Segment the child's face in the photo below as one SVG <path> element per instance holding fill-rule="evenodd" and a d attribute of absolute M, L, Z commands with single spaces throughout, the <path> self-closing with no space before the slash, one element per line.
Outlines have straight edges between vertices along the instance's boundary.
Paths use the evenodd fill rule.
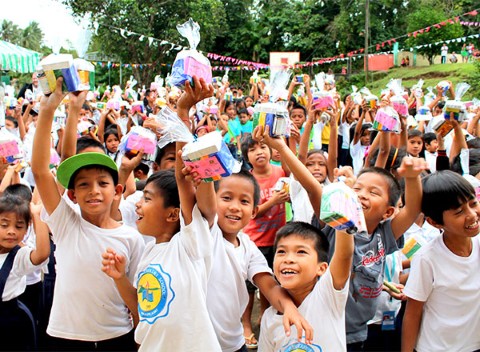
<path fill-rule="evenodd" d="M 175 149 L 175 144 L 171 144 L 165 147 L 165 152 L 160 161 L 160 163 L 158 166 L 155 162 L 154 167 L 154 172 L 161 170 L 172 169 L 176 168 L 175 167 L 175 160 L 176 156 Z"/>
<path fill-rule="evenodd" d="M 362 207 L 368 227 L 368 223 L 372 224 L 376 226 L 379 222 L 387 218 L 392 215 L 394 211 L 394 207 L 389 205 L 389 185 L 382 175 L 370 172 L 359 175 L 352 189 L 357 193 L 358 198 L 362 205 Z"/>
<path fill-rule="evenodd" d="M 156 237 L 166 228 L 166 223 L 170 221 L 174 222 L 178 222 L 179 209 L 172 206 L 166 208 L 164 205 L 164 198 L 161 192 L 150 182 L 144 189 L 142 199 L 136 203 L 136 212 L 138 217 L 136 221 L 138 231 L 142 234 L 145 235 Z"/>
<path fill-rule="evenodd" d="M 249 107 L 253 105 L 253 99 L 252 99 L 249 97 L 248 96 L 245 100 L 245 103 L 246 107 Z"/>
<path fill-rule="evenodd" d="M 267 145 L 262 143 L 256 143 L 248 149 L 248 159 L 251 164 L 252 164 L 253 168 L 260 167 L 267 165 L 269 163 L 271 155 L 270 156 L 270 151 Z"/>
<path fill-rule="evenodd" d="M 480 204 L 475 198 L 462 204 L 459 208 L 447 210 L 443 212 L 443 225 L 434 224 L 435 227 L 442 228 L 446 236 L 454 236 L 459 238 L 472 238 L 479 234 L 480 228 L 479 222 L 480 216 Z"/>
<path fill-rule="evenodd" d="M 370 145 L 370 132 L 367 128 L 366 130 L 364 130 L 361 137 L 360 136 L 360 141 L 362 146 L 366 146 Z"/>
<path fill-rule="evenodd" d="M 417 136 L 408 139 L 407 149 L 407 153 L 411 155 L 411 156 L 418 157 L 422 149 L 423 145 L 423 141 L 421 137 Z"/>
<path fill-rule="evenodd" d="M 224 235 L 230 235 L 235 236 L 240 230 L 244 228 L 255 215 L 256 211 L 254 204 L 254 185 L 247 179 L 233 175 L 225 178 L 220 181 L 219 188 L 216 193 L 217 201 L 218 224 Z"/>
<path fill-rule="evenodd" d="M 306 161 L 306 167 L 315 178 L 318 182 L 323 183 L 325 180 L 327 176 L 327 166 L 325 157 L 321 154 L 319 153 L 315 153 L 308 156 L 308 157 Z"/>
<path fill-rule="evenodd" d="M 247 123 L 249 119 L 249 115 L 244 113 L 242 113 L 239 115 L 239 119 L 242 125 L 246 124 Z"/>
<path fill-rule="evenodd" d="M 0 254 L 4 254 L 7 253 L 22 241 L 26 233 L 28 225 L 23 218 L 20 218 L 16 213 L 12 212 L 8 212 L 0 214 Z"/>
<path fill-rule="evenodd" d="M 425 147 L 427 151 L 431 153 L 435 153 L 438 149 L 438 141 L 434 139 L 429 144 L 425 143 Z"/>
<path fill-rule="evenodd" d="M 319 263 L 317 253 L 312 239 L 306 239 L 294 234 L 292 234 L 279 240 L 276 248 L 273 265 L 274 273 L 281 286 L 290 292 L 295 298 L 295 292 L 311 292 L 317 281 L 319 276 L 323 274 L 328 266 L 326 263 Z"/>
<path fill-rule="evenodd" d="M 207 128 L 202 128 L 198 130 L 197 133 L 197 137 L 200 137 L 206 135 L 208 132 Z"/>
<path fill-rule="evenodd" d="M 292 122 L 296 125 L 297 128 L 301 129 L 303 125 L 306 120 L 306 117 L 302 109 L 293 109 L 290 114 L 290 118 Z"/>
<path fill-rule="evenodd" d="M 5 127 L 9 130 L 14 130 L 16 128 L 14 122 L 11 121 L 7 119 L 5 121 Z"/>
<path fill-rule="evenodd" d="M 68 190 L 68 194 L 71 200 L 80 206 L 84 218 L 91 216 L 101 216 L 109 213 L 113 200 L 121 194 L 122 188 L 120 185 L 115 185 L 111 174 L 106 170 L 99 168 L 89 168 L 87 169 L 83 169 L 78 172 L 73 183 L 74 188 Z"/>
<path fill-rule="evenodd" d="M 114 134 L 110 134 L 105 141 L 105 144 L 108 151 L 112 153 L 116 153 L 118 149 L 119 141 L 119 140 Z"/>
<path fill-rule="evenodd" d="M 278 162 L 282 161 L 281 160 L 281 156 L 279 152 L 275 149 L 272 148 L 271 153 L 271 160 Z"/>
<path fill-rule="evenodd" d="M 227 115 L 229 119 L 233 119 L 236 115 L 236 109 L 234 105 L 232 103 L 225 111 L 225 112 Z"/>

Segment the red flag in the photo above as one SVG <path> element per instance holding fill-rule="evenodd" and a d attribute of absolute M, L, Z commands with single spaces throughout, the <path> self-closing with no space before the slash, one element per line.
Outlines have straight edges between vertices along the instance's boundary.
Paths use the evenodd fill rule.
<path fill-rule="evenodd" d="M 431 27 L 427 27 L 425 30 L 425 32 L 429 32 L 429 31 Z"/>
<path fill-rule="evenodd" d="M 477 10 L 474 10 L 469 13 L 467 14 L 474 16 L 476 16 L 478 14 Z"/>

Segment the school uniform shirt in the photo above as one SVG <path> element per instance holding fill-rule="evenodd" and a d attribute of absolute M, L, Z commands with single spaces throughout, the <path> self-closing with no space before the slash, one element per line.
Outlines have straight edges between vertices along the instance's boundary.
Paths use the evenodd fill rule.
<path fill-rule="evenodd" d="M 55 291 L 47 333 L 52 336 L 65 339 L 88 341 L 100 341 L 121 336 L 129 332 L 133 327 L 128 310 L 118 291 L 114 281 L 102 272 L 102 255 L 107 248 L 111 248 L 126 258 L 126 273 L 129 280 L 133 282 L 135 271 L 144 250 L 144 243 L 140 234 L 135 230 L 125 225 L 112 229 L 106 229 L 100 228 L 87 222 L 62 198 L 57 207 L 50 215 L 42 210 L 42 218 L 50 227 L 55 245 L 56 271 Z"/>
<path fill-rule="evenodd" d="M 430 351 L 474 351 L 480 349 L 480 234 L 472 239 L 472 253 L 467 257 L 457 256 L 448 249 L 443 240 L 443 236 L 439 236 L 420 249 L 413 258 L 409 277 L 404 292 L 408 297 L 418 301 L 425 302 L 416 348 L 417 352 Z"/>
<path fill-rule="evenodd" d="M 300 183 L 294 177 L 292 173 L 290 176 L 290 183 L 289 190 L 293 213 L 293 221 L 302 221 L 310 224 L 312 218 L 314 214 L 314 211 L 309 198 L 307 192 Z"/>
<path fill-rule="evenodd" d="M 243 231 L 248 234 L 254 243 L 259 247 L 264 247 L 273 246 L 276 233 L 286 222 L 285 208 L 285 204 L 281 203 L 270 208 L 263 216 L 250 220 L 250 221 Z M 272 165 L 272 174 L 268 177 L 255 177 L 260 187 L 261 195 L 259 204 L 263 204 L 272 197 L 274 191 L 274 187 L 279 178 L 286 176 L 284 170 L 280 167 Z"/>
<path fill-rule="evenodd" d="M 356 175 L 360 172 L 363 167 L 364 163 L 365 151 L 366 153 L 367 146 L 362 146 L 360 139 L 355 145 L 353 141 L 352 141 L 350 145 L 350 154 L 352 158 L 353 170 L 355 175 Z"/>
<path fill-rule="evenodd" d="M 329 268 L 325 273 L 319 280 L 314 287 L 298 308 L 299 313 L 310 323 L 314 330 L 314 335 L 313 344 L 307 345 L 297 340 L 297 332 L 295 326 L 291 326 L 291 332 L 290 337 L 286 337 L 283 325 L 283 316 L 279 314 L 273 307 L 269 307 L 263 315 L 262 319 L 258 352 L 279 351 L 285 352 L 290 351 L 346 351 L 345 324 L 345 305 L 348 294 L 348 281 L 342 290 L 336 290 L 333 285 L 332 277 Z"/>
<path fill-rule="evenodd" d="M 186 227 L 181 217 L 181 230 L 169 242 L 161 243 L 149 243 L 138 267 L 134 286 L 137 288 L 138 310 L 140 321 L 135 332 L 135 340 L 140 346 L 140 351 L 221 351 L 220 346 L 208 314 L 206 300 L 207 282 L 210 274 L 213 248 L 212 237 L 208 224 L 195 205 L 192 215 L 192 222 Z"/>
<path fill-rule="evenodd" d="M 424 151 L 425 155 L 425 159 L 429 167 L 429 171 L 432 173 L 436 172 L 436 163 L 437 153 L 431 153 L 426 150 Z"/>
<path fill-rule="evenodd" d="M 34 265 L 30 259 L 30 255 L 33 249 L 27 246 L 24 246 L 19 249 L 15 257 L 11 271 L 7 279 L 2 297 L 1 296 L 3 302 L 9 301 L 21 295 L 26 290 L 26 279 L 27 275 L 32 273 L 37 270 L 40 270 L 44 265 L 48 263 L 48 259 L 39 265 Z M 2 267 L 9 253 L 0 254 L 0 268 Z"/>
<path fill-rule="evenodd" d="M 213 238 L 213 262 L 212 271 L 208 282 L 207 299 L 208 312 L 223 352 L 233 352 L 239 350 L 245 343 L 241 321 L 241 317 L 245 310 L 249 299 L 248 293 L 245 283 L 246 279 L 253 283 L 253 278 L 260 273 L 272 273 L 264 256 L 256 246 L 245 233 L 239 232 L 237 236 L 239 243 L 237 247 L 225 239 L 219 226 L 216 222 L 211 230 Z"/>
<path fill-rule="evenodd" d="M 346 308 L 346 325 L 347 343 L 361 342 L 367 340 L 367 322 L 374 317 L 382 290 L 383 286 L 385 263 L 385 256 L 392 253 L 398 249 L 391 227 L 391 220 L 386 220 L 378 225 L 371 235 L 364 232 L 356 233 L 354 237 L 355 244 L 354 249 L 352 272 L 350 280 L 349 293 Z M 335 230 L 326 225 L 322 231 L 326 236 L 329 242 L 329 258 L 331 259 L 333 255 L 335 247 Z"/>
<path fill-rule="evenodd" d="M 229 119 L 227 124 L 228 126 L 228 130 L 223 139 L 226 144 L 229 145 L 236 145 L 236 137 L 241 135 L 241 131 L 240 122 L 237 116 L 233 119 Z"/>

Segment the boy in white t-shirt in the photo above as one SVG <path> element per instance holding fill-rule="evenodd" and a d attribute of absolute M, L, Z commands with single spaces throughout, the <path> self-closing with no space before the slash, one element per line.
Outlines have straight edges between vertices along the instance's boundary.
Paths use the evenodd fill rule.
<path fill-rule="evenodd" d="M 402 341 L 402 351 L 470 351 L 480 350 L 480 270 L 480 205 L 475 196 L 475 190 L 463 177 L 447 169 L 428 176 L 423 180 L 422 210 L 430 224 L 444 231 L 442 235 L 435 238 L 417 252 L 413 258 L 408 281 L 404 290 L 408 300 L 403 322 Z"/>
<path fill-rule="evenodd" d="M 299 222 L 291 222 L 279 230 L 276 235 L 275 244 L 274 273 L 281 286 L 287 290 L 302 315 L 310 322 L 315 332 L 311 346 L 283 334 L 282 318 L 274 308 L 270 307 L 264 314 L 262 320 L 259 347 L 259 351 L 290 351 L 295 350 L 346 351 L 345 312 L 345 307 L 348 295 L 348 283 L 352 262 L 354 246 L 353 236 L 341 231 L 336 231 L 335 251 L 329 266 L 327 262 L 328 256 L 328 240 L 321 232 L 310 224 Z"/>
<path fill-rule="evenodd" d="M 56 350 L 79 349 L 98 349 L 135 350 L 136 346 L 133 337 L 133 325 L 128 310 L 117 291 L 113 282 L 106 280 L 101 270 L 102 264 L 101 255 L 105 247 L 112 247 L 127 258 L 127 272 L 131 281 L 145 244 L 138 232 L 113 220 L 110 216 L 112 201 L 122 194 L 122 186 L 118 184 L 118 170 L 112 159 L 102 153 L 84 153 L 73 156 L 62 162 L 57 171 L 58 182 L 67 190 L 69 198 L 80 206 L 81 214 L 76 213 L 65 201 L 58 190 L 56 182 L 49 169 L 50 157 L 50 132 L 55 110 L 63 99 L 62 84 L 63 79 L 59 78 L 54 92 L 48 97 L 42 97 L 41 106 L 34 142 L 32 161 L 32 170 L 45 210 L 48 215 L 44 217 L 51 230 L 56 248 L 55 254 L 57 275 L 53 303 L 47 333 L 52 336 L 52 348 Z"/>

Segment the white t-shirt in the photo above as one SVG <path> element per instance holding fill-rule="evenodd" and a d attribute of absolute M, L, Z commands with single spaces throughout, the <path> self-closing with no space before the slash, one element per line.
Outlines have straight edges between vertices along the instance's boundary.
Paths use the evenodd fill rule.
<path fill-rule="evenodd" d="M 35 270 L 26 276 L 26 281 L 27 285 L 32 285 L 37 283 L 41 281 L 42 272 L 48 273 L 48 269 L 47 265 L 48 263 L 48 259 L 42 264 L 37 266 Z M 36 247 L 36 235 L 34 230 L 33 225 L 29 225 L 25 236 L 22 242 L 27 246 L 33 249 L 37 248 Z"/>
<path fill-rule="evenodd" d="M 48 259 L 44 262 L 37 266 L 33 265 L 30 259 L 30 254 L 33 249 L 27 246 L 25 246 L 19 249 L 14 259 L 11 271 L 7 279 L 2 297 L 2 301 L 6 302 L 19 296 L 25 291 L 26 285 L 26 276 L 31 273 L 39 269 L 48 262 Z M 9 253 L 0 254 L 0 268 L 2 267 Z"/>
<path fill-rule="evenodd" d="M 291 326 L 291 332 L 290 337 L 286 337 L 283 325 L 283 316 L 278 314 L 276 310 L 272 307 L 268 308 L 265 312 L 262 318 L 259 346 L 258 352 L 272 351 L 346 351 L 345 309 L 349 288 L 348 282 L 342 290 L 338 291 L 334 289 L 331 274 L 328 268 L 326 273 L 322 276 L 313 289 L 298 308 L 299 313 L 310 323 L 314 330 L 314 339 L 312 345 L 306 345 L 297 341 L 297 334 L 295 326 Z"/>
<path fill-rule="evenodd" d="M 213 264 L 211 274 L 208 282 L 207 299 L 207 308 L 223 352 L 231 352 L 239 350 L 245 343 L 241 321 L 241 317 L 248 303 L 249 297 L 245 282 L 248 278 L 253 284 L 253 277 L 259 273 L 272 273 L 263 255 L 248 235 L 241 232 L 237 235 L 240 245 L 236 247 L 225 239 L 216 222 L 211 230 L 213 237 Z"/>
<path fill-rule="evenodd" d="M 293 221 L 302 221 L 307 223 L 311 223 L 314 211 L 312 206 L 307 192 L 300 183 L 294 177 L 292 173 L 290 176 L 290 188 L 289 186 L 292 207 L 293 213 Z"/>
<path fill-rule="evenodd" d="M 352 141 L 350 145 L 350 154 L 352 158 L 353 168 L 354 174 L 356 175 L 360 172 L 363 167 L 364 163 L 365 152 L 367 147 L 362 145 L 360 139 L 355 145 L 352 139 Z"/>
<path fill-rule="evenodd" d="M 413 258 L 409 277 L 404 292 L 408 297 L 418 301 L 424 302 L 423 315 L 416 346 L 416 351 L 472 351 L 480 349 L 480 234 L 472 239 L 472 252 L 469 257 L 461 257 L 454 254 L 447 248 L 443 240 L 443 236 L 439 236 L 420 249 Z"/>
<path fill-rule="evenodd" d="M 47 333 L 52 336 L 61 338 L 88 341 L 98 341 L 118 337 L 129 332 L 133 326 L 127 309 L 119 293 L 113 280 L 102 272 L 102 254 L 107 248 L 111 248 L 127 259 L 126 270 L 129 280 L 133 282 L 135 270 L 144 251 L 144 243 L 140 234 L 135 230 L 125 225 L 112 229 L 102 229 L 86 221 L 62 198 L 58 206 L 50 216 L 43 212 L 42 216 L 51 229 L 56 247 L 55 253 L 56 263 L 56 278 L 53 302 Z"/>
<path fill-rule="evenodd" d="M 448 46 L 444 45 L 441 48 L 441 56 L 447 56 L 448 52 Z"/>
<path fill-rule="evenodd" d="M 431 153 L 426 150 L 425 151 L 425 159 L 429 167 L 430 172 L 432 173 L 436 172 L 436 163 L 437 153 Z"/>
<path fill-rule="evenodd" d="M 195 205 L 192 222 L 186 227 L 181 218 L 181 231 L 175 235 L 169 242 L 157 244 L 149 243 L 138 267 L 134 284 L 137 288 L 138 300 L 138 309 L 140 322 L 135 331 L 135 341 L 140 344 L 140 351 L 217 351 L 221 350 L 208 314 L 206 300 L 207 283 L 211 268 L 212 252 L 212 238 L 208 224 Z"/>

